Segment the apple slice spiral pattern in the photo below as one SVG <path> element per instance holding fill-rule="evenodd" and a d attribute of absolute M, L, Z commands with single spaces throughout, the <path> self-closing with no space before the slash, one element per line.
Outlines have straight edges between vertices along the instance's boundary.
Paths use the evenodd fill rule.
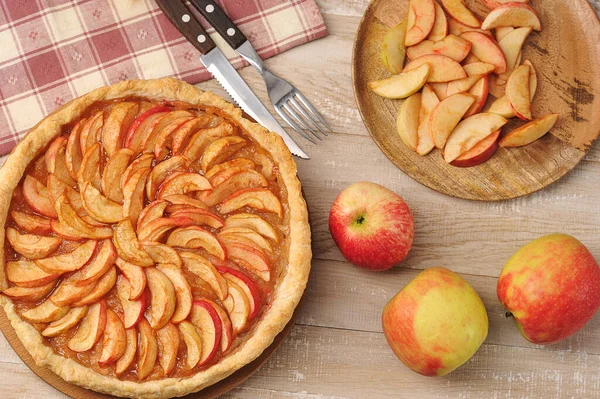
<path fill-rule="evenodd" d="M 274 284 L 273 280 L 287 241 L 285 193 L 279 185 L 273 161 L 241 129 L 218 115 L 183 105 L 126 99 L 112 103 L 75 123 L 69 134 L 53 139 L 37 168 L 29 168 L 17 192 L 6 230 L 9 257 L 6 268 L 10 287 L 1 292 L 15 302 L 22 318 L 40 327 L 45 340 L 74 359 L 91 359 L 92 353 L 97 353 L 97 367 L 121 378 L 141 381 L 169 377 L 183 377 L 214 364 L 236 347 L 236 338 L 244 335 L 260 317 Z"/>

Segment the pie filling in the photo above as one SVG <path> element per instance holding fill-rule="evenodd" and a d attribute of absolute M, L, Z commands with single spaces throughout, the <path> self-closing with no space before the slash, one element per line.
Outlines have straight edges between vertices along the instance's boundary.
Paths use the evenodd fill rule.
<path fill-rule="evenodd" d="M 219 109 L 176 102 L 162 102 L 139 98 L 124 98 L 92 104 L 80 119 L 68 125 L 28 167 L 13 196 L 6 225 L 5 255 L 6 273 L 11 286 L 2 293 L 11 298 L 21 318 L 35 327 L 54 351 L 100 373 L 126 380 L 142 381 L 189 376 L 213 365 L 244 342 L 269 306 L 272 291 L 287 266 L 289 220 L 286 191 L 273 158 Z"/>

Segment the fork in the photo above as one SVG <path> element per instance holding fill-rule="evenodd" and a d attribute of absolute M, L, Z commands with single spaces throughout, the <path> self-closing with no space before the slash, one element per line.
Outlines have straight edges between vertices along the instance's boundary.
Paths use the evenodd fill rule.
<path fill-rule="evenodd" d="M 265 80 L 270 101 L 278 115 L 291 127 L 312 143 L 317 144 L 315 140 L 304 131 L 307 130 L 319 140 L 323 140 L 321 136 L 328 136 L 327 131 L 332 132 L 331 128 L 315 108 L 303 94 L 291 84 L 268 70 L 252 45 L 214 0 L 190 0 L 191 4 L 198 10 L 236 52 L 259 71 Z"/>

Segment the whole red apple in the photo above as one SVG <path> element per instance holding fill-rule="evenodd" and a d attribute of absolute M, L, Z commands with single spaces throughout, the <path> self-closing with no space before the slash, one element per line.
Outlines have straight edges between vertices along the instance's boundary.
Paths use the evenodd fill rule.
<path fill-rule="evenodd" d="M 379 271 L 387 270 L 402 261 L 407 255 L 412 245 L 414 234 L 414 223 L 412 214 L 408 206 L 399 195 L 380 185 L 368 182 L 360 182 L 351 185 L 342 191 L 333 203 L 329 217 L 329 228 L 334 240 L 345 258 L 353 264 L 370 270 Z"/>
<path fill-rule="evenodd" d="M 578 240 L 570 236 L 562 234 L 554 234 L 541 237 L 525 245 L 512 256 L 504 267 L 497 283 L 497 294 L 500 301 L 507 310 L 511 312 L 520 331 L 527 340 L 537 344 L 549 344 L 557 342 L 577 332 L 596 312 L 600 306 L 600 267 L 588 249 Z"/>

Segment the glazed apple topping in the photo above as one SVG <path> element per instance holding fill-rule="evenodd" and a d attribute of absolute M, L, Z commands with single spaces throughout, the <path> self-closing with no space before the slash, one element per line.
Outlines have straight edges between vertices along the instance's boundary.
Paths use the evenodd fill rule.
<path fill-rule="evenodd" d="M 93 104 L 78 120 L 63 128 L 63 134 L 48 145 L 45 153 L 31 163 L 13 196 L 6 229 L 5 261 L 10 287 L 1 292 L 12 300 L 22 318 L 33 325 L 55 351 L 101 373 L 136 381 L 175 377 L 186 377 L 213 365 L 245 341 L 268 304 L 273 287 L 286 261 L 288 216 L 286 212 L 287 191 L 278 182 L 278 172 L 272 157 L 238 126 L 219 111 L 180 103 L 161 103 L 135 98 Z"/>

